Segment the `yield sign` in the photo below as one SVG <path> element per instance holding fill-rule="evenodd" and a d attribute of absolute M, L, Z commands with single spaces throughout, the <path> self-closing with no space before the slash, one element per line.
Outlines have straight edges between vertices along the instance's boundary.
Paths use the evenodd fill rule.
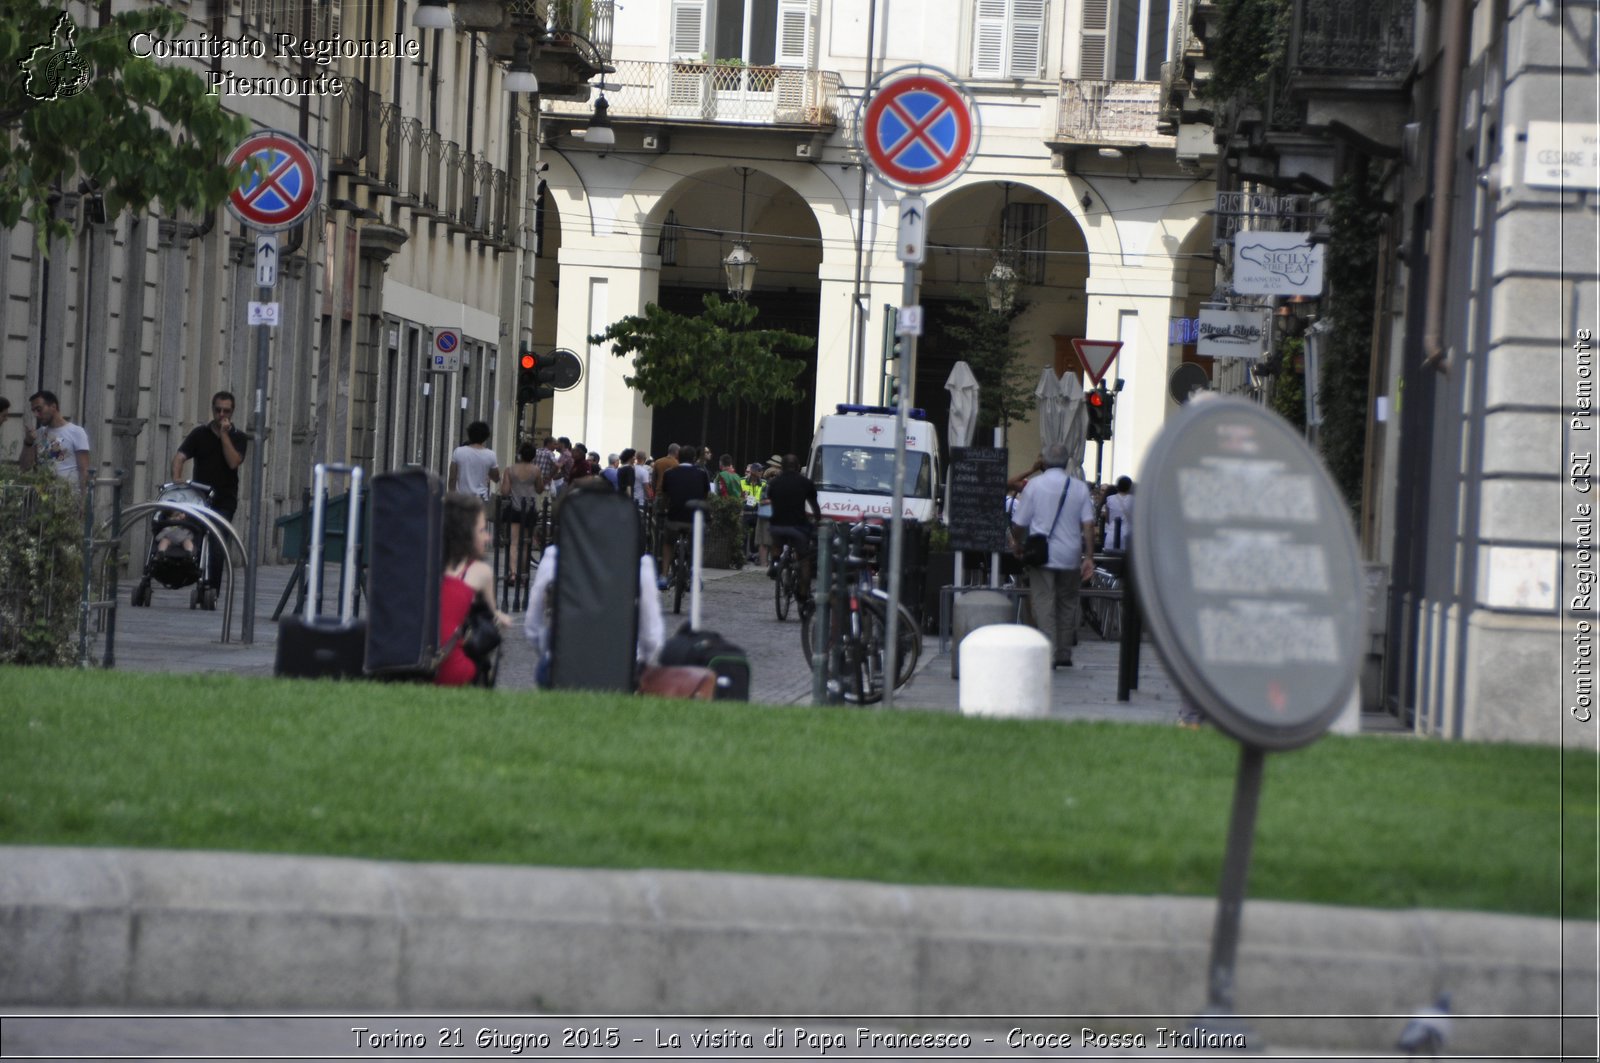
<path fill-rule="evenodd" d="M 860 124 L 862 144 L 876 172 L 888 182 L 910 190 L 938 187 L 965 171 L 977 149 L 977 112 L 963 90 L 944 77 L 920 73 L 883 79 L 867 101 Z"/>
<path fill-rule="evenodd" d="M 1094 384 L 1099 384 L 1123 345 L 1121 341 L 1105 341 L 1074 338 L 1071 342 L 1078 357 Z"/>
<path fill-rule="evenodd" d="M 253 134 L 240 143 L 229 156 L 227 165 L 231 172 L 250 167 L 244 185 L 230 193 L 227 201 L 230 211 L 245 225 L 264 232 L 276 232 L 298 225 L 316 200 L 319 180 L 317 164 L 311 148 L 298 138 L 280 131 L 269 130 Z"/>

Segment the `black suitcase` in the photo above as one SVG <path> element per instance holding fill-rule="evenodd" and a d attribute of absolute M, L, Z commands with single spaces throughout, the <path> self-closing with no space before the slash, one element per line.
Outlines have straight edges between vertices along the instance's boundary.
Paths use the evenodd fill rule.
<path fill-rule="evenodd" d="M 359 544 L 362 469 L 358 466 L 318 464 L 314 470 L 312 524 L 306 573 L 307 591 L 303 615 L 288 615 L 280 619 L 273 674 L 281 677 L 314 678 L 361 677 L 364 672 L 367 621 L 354 617 L 355 590 L 358 582 L 357 555 Z M 326 496 L 326 477 L 329 472 L 348 474 L 350 487 L 340 610 L 336 618 L 316 614 L 322 579 L 322 550 Z"/>
<path fill-rule="evenodd" d="M 550 685 L 555 688 L 631 692 L 636 688 L 636 644 L 638 632 L 640 559 L 643 552 L 643 534 L 637 512 L 630 500 L 610 491 L 569 490 L 557 508 L 556 574 L 552 590 Z"/>
<path fill-rule="evenodd" d="M 749 700 L 750 684 L 750 666 L 748 656 L 744 651 L 715 632 L 700 629 L 701 611 L 700 596 L 704 531 L 704 503 L 690 503 L 693 510 L 692 565 L 689 621 L 673 636 L 666 641 L 659 654 L 659 664 L 671 666 L 690 665 L 710 668 L 717 676 L 715 700 Z"/>
<path fill-rule="evenodd" d="M 439 642 L 439 605 L 443 563 L 442 533 L 444 488 L 439 478 L 423 468 L 408 468 L 373 476 L 368 495 L 370 526 L 383 532 L 372 537 L 367 552 L 368 575 L 365 672 L 383 678 L 431 678 L 436 667 Z"/>

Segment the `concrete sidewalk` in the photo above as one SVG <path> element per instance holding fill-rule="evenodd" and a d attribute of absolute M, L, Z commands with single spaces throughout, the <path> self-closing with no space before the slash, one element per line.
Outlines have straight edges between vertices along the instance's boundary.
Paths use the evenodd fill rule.
<path fill-rule="evenodd" d="M 0 853 L 0 1006 L 346 1013 L 652 1015 L 1080 1016 L 1105 1029 L 1152 1029 L 1202 1010 L 1214 902 L 1201 898 L 1127 897 L 893 885 L 755 875 L 397 863 L 333 858 L 133 850 L 14 847 Z M 1563 1051 L 1563 1014 L 1593 1013 L 1595 924 L 1463 912 L 1367 910 L 1255 901 L 1246 906 L 1236 994 L 1240 1013 L 1281 1018 L 1256 1020 L 1257 1043 L 1388 1052 L 1411 1010 L 1449 989 L 1458 1016 L 1453 1052 L 1551 1057 Z M 1593 1021 L 1567 1028 L 1566 1054 L 1594 1056 Z"/>

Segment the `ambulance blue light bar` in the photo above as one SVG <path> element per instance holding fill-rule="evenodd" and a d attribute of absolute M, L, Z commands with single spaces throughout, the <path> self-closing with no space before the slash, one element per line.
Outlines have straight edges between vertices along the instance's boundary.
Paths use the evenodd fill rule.
<path fill-rule="evenodd" d="M 896 408 L 873 405 L 841 403 L 836 405 L 836 414 L 863 414 L 894 415 L 898 412 Z M 909 408 L 908 413 L 909 419 L 920 420 L 926 420 L 926 411 L 921 408 Z"/>

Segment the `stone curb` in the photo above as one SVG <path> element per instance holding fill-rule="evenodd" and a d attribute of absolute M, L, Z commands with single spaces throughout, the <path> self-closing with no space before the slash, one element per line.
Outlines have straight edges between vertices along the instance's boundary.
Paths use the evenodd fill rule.
<path fill-rule="evenodd" d="M 1202 1007 L 1214 904 L 1211 900 L 904 886 L 735 874 L 395 863 L 336 858 L 120 849 L 0 847 L 0 1006 L 260 1011 L 798 1015 L 1192 1015 Z M 1452 991 L 1456 1013 L 1499 1017 L 1472 1021 L 1471 1053 L 1559 1054 L 1563 1015 L 1587 1012 L 1595 1000 L 1594 923 L 1433 910 L 1387 911 L 1254 901 L 1247 903 L 1236 990 L 1241 1012 L 1295 1017 L 1292 1044 L 1388 1051 L 1403 1020 L 1351 1023 L 1334 1015 L 1404 1015 L 1442 990 Z M 1581 1033 L 1592 1056 L 1593 1022 Z"/>

